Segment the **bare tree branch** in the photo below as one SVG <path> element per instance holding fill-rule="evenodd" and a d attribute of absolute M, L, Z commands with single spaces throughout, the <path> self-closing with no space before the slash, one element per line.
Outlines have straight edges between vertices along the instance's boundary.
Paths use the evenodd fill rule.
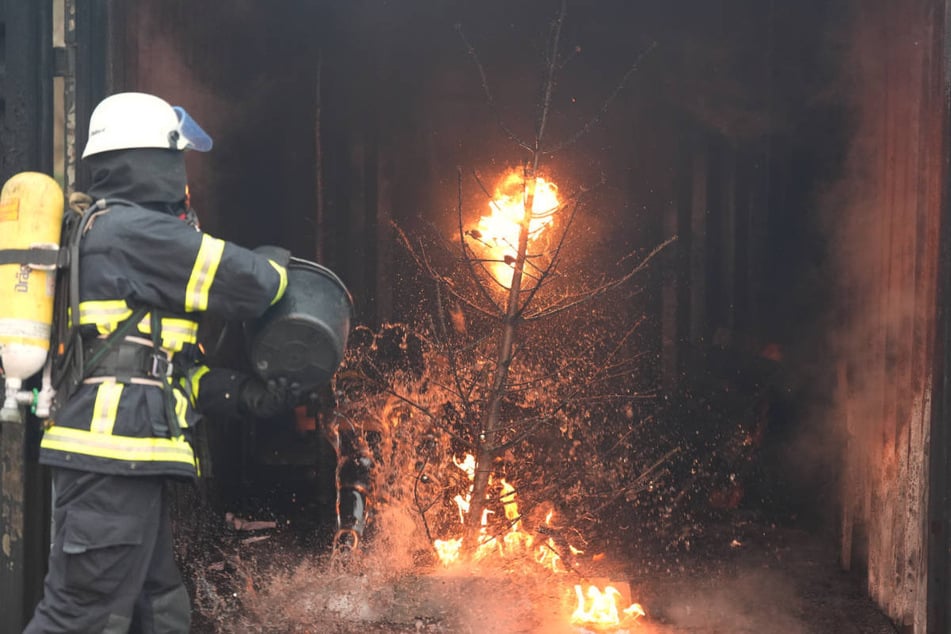
<path fill-rule="evenodd" d="M 615 502 L 619 498 L 628 493 L 636 492 L 638 488 L 651 474 L 668 461 L 671 457 L 680 452 L 680 447 L 675 447 L 666 453 L 631 483 L 617 492 L 608 500 L 599 506 L 591 510 L 591 514 L 596 515 L 603 510 Z"/>
<path fill-rule="evenodd" d="M 533 153 L 533 159 L 532 174 L 537 172 L 541 150 L 541 145 L 548 119 L 554 85 L 554 78 L 557 65 L 557 58 L 561 32 L 567 10 L 567 0 L 562 0 L 560 11 L 555 21 L 548 51 L 548 70 L 544 88 L 544 94 L 537 123 Z M 531 208 L 528 208 L 527 213 L 531 213 Z"/>
<path fill-rule="evenodd" d="M 520 427 L 525 427 L 516 436 L 495 446 L 495 451 L 498 453 L 502 452 L 511 447 L 516 445 L 523 440 L 534 434 L 537 429 L 541 427 L 546 423 L 550 423 L 554 420 L 549 417 L 537 418 L 532 422 L 521 421 L 519 424 Z"/>
<path fill-rule="evenodd" d="M 497 319 L 499 312 L 493 312 L 473 302 L 467 297 L 456 290 L 450 280 L 436 271 L 432 266 L 425 254 L 425 250 L 420 246 L 419 250 L 413 246 L 409 238 L 398 224 L 393 223 L 392 225 L 400 240 L 419 268 L 425 272 L 432 281 L 443 286 L 455 299 L 488 318 Z M 490 296 L 487 301 L 492 301 Z M 499 308 L 494 303 L 494 307 Z"/>
<path fill-rule="evenodd" d="M 435 548 L 434 542 L 426 515 L 426 512 L 432 507 L 435 502 L 423 509 L 419 497 L 418 486 L 422 478 L 425 474 L 425 468 L 431 457 L 427 454 L 423 463 L 418 470 L 414 480 L 413 493 L 414 501 L 421 519 L 427 538 L 427 543 Z"/>
<path fill-rule="evenodd" d="M 447 343 L 446 348 L 446 352 L 450 368 L 450 373 L 456 385 L 456 392 L 459 396 L 467 419 L 472 420 L 475 416 L 475 412 L 473 412 L 469 399 L 465 396 L 468 392 L 463 389 L 461 374 L 456 359 L 455 348 L 449 342 L 448 334 L 445 321 L 441 295 L 439 291 L 439 285 L 437 285 L 437 310 L 440 316 L 440 325 L 444 334 L 444 338 Z"/>
<path fill-rule="evenodd" d="M 589 397 L 582 397 L 574 399 L 577 402 L 611 402 L 629 400 L 629 401 L 654 399 L 659 395 L 659 390 L 652 390 L 648 392 L 636 392 L 632 394 L 624 394 L 620 393 L 612 394 L 593 395 Z"/>
<path fill-rule="evenodd" d="M 488 103 L 496 117 L 497 123 L 509 138 L 519 146 L 528 151 L 532 152 L 532 147 L 511 130 L 502 118 L 491 91 L 488 82 L 485 72 L 477 53 L 475 49 L 469 42 L 465 35 L 461 25 L 457 24 L 456 29 L 466 47 L 468 53 L 477 67 L 482 83 L 482 87 Z"/>
<path fill-rule="evenodd" d="M 580 206 L 580 197 L 577 197 L 573 206 L 564 227 L 561 233 L 553 256 L 547 268 L 543 273 L 541 278 L 534 288 L 530 289 L 527 297 L 521 306 L 520 313 L 524 313 L 530 305 L 538 292 L 552 273 L 557 270 L 557 266 L 560 260 L 560 256 L 570 230 Z"/>
<path fill-rule="evenodd" d="M 382 392 L 392 397 L 416 410 L 429 419 L 436 422 L 440 417 L 418 402 L 399 393 L 385 384 L 381 385 L 378 384 Z M 445 433 L 469 449 L 475 449 L 473 443 L 445 427 L 441 427 L 441 431 Z"/>
<path fill-rule="evenodd" d="M 549 317 L 586 303 L 625 283 L 638 273 L 644 270 L 649 262 L 661 251 L 677 239 L 674 235 L 655 247 L 631 270 L 623 276 L 592 290 L 583 297 L 575 301 L 523 317 L 527 321 L 532 321 Z"/>
<path fill-rule="evenodd" d="M 595 379 L 599 377 L 603 372 L 604 366 L 599 366 L 597 370 L 590 376 L 582 380 L 575 383 L 575 389 L 569 392 L 554 409 L 551 410 L 552 413 L 560 411 L 576 400 L 578 394 L 587 389 L 593 384 Z M 606 358 L 606 362 L 610 362 L 619 352 L 630 337 L 644 321 L 643 316 L 626 332 Z"/>
<path fill-rule="evenodd" d="M 657 46 L 657 42 L 652 42 L 636 59 L 629 69 L 625 73 L 613 91 L 603 103 L 599 111 L 590 119 L 573 135 L 563 142 L 557 145 L 552 149 L 544 152 L 545 155 L 551 156 L 569 147 L 575 143 L 592 128 L 599 123 L 613 101 L 621 91 L 629 78 L 639 67 L 644 58 Z"/>

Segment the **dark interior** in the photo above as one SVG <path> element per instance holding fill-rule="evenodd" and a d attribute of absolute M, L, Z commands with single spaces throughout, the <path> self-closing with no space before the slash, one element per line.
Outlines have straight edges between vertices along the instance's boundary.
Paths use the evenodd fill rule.
<path fill-rule="evenodd" d="M 830 501 L 821 493 L 836 476 L 831 454 L 835 434 L 813 428 L 827 398 L 828 370 L 820 362 L 824 325 L 834 311 L 829 239 L 823 224 L 827 191 L 840 177 L 849 133 L 849 103 L 841 94 L 845 43 L 837 35 L 848 17 L 847 9 L 817 0 L 786 6 L 760 2 L 668 3 L 662 7 L 602 2 L 569 7 L 563 37 L 570 54 L 552 102 L 550 138 L 568 138 L 594 116 L 597 125 L 543 167 L 566 190 L 597 186 L 583 227 L 594 267 L 677 234 L 678 241 L 650 273 L 641 302 L 618 308 L 650 317 L 646 368 L 677 404 L 664 413 L 676 424 L 691 425 L 697 403 L 756 360 L 768 345 L 780 350 L 787 383 L 786 410 L 768 436 L 796 485 L 780 497 L 791 513 L 821 516 Z M 422 292 L 410 261 L 397 243 L 390 221 L 411 232 L 431 223 L 450 232 L 455 221 L 457 168 L 489 175 L 524 158 L 498 126 L 465 41 L 476 49 L 500 114 L 517 133 L 530 135 L 535 121 L 545 38 L 559 7 L 549 2 L 499 3 L 240 3 L 227 13 L 195 6 L 119 8 L 117 22 L 132 25 L 114 70 L 121 88 L 149 90 L 185 106 L 216 137 L 214 152 L 190 157 L 193 200 L 208 231 L 251 247 L 272 242 L 333 268 L 353 292 L 359 323 L 409 320 Z M 799 433 L 819 434 L 817 455 L 782 455 Z M 465 204 L 478 204 L 479 194 L 467 185 Z M 664 306 L 664 292 L 677 294 L 676 307 Z M 703 215 L 703 232 L 696 231 L 695 213 Z M 675 341 L 662 351 L 663 335 Z"/>

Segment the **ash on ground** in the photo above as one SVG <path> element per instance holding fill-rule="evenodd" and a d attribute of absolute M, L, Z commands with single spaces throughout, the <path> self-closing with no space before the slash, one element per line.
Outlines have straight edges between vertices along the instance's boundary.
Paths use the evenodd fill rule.
<path fill-rule="evenodd" d="M 278 521 L 277 528 L 266 532 L 268 539 L 248 542 L 246 532 L 223 530 L 182 564 L 191 588 L 195 612 L 193 633 L 417 633 L 578 634 L 594 630 L 571 626 L 569 618 L 575 606 L 573 584 L 585 582 L 581 575 L 629 580 L 632 599 L 643 604 L 648 616 L 611 632 L 666 634 L 703 634 L 726 633 L 829 634 L 843 632 L 890 634 L 897 631 L 865 595 L 858 577 L 839 570 L 830 536 L 765 523 L 741 514 L 708 530 L 707 537 L 688 554 L 613 553 L 614 562 L 575 560 L 576 571 L 555 574 L 538 568 L 530 561 L 507 561 L 467 568 L 446 569 L 434 564 L 410 517 L 390 512 L 376 519 L 390 530 L 383 536 L 378 532 L 351 557 L 332 556 L 330 548 L 303 542 L 292 526 Z"/>
<path fill-rule="evenodd" d="M 333 552 L 331 545 L 304 544 L 292 526 L 278 522 L 275 529 L 262 531 L 268 538 L 250 541 L 247 532 L 237 531 L 228 524 L 181 563 L 194 601 L 194 633 L 264 633 L 435 632 L 472 633 L 490 631 L 504 633 L 575 632 L 568 624 L 573 589 L 562 577 L 531 566 L 531 561 L 508 562 L 471 569 L 446 569 L 432 562 L 428 547 L 420 542 L 409 517 L 385 511 L 376 521 L 389 529 L 385 536 L 378 533 L 350 556 Z"/>

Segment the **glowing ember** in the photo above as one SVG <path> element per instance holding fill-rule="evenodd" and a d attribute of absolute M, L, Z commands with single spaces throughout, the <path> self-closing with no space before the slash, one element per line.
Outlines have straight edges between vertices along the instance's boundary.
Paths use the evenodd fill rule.
<path fill-rule="evenodd" d="M 480 218 L 475 228 L 469 231 L 467 235 L 478 243 L 477 249 L 487 261 L 487 268 L 498 282 L 507 288 L 511 283 L 517 252 L 521 223 L 524 218 L 527 194 L 525 179 L 519 169 L 511 169 L 504 175 L 489 204 L 490 214 Z M 543 178 L 537 177 L 528 230 L 529 247 L 540 238 L 552 222 L 560 203 L 557 195 L 558 187 Z M 531 257 L 539 255 L 530 249 L 528 253 L 529 263 L 525 270 L 527 275 L 532 276 Z"/>
<path fill-rule="evenodd" d="M 602 627 L 616 627 L 622 625 L 622 615 L 625 620 L 635 620 L 639 617 L 646 615 L 643 609 L 637 602 L 620 611 L 618 602 L 622 597 L 622 593 L 610 584 L 603 591 L 595 585 L 588 586 L 587 591 L 583 591 L 581 585 L 575 585 L 575 592 L 578 600 L 577 607 L 571 617 L 571 623 L 575 625 Z"/>

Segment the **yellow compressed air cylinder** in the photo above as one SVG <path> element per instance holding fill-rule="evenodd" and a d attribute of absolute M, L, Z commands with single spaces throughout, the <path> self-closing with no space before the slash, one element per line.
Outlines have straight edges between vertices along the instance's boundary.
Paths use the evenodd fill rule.
<path fill-rule="evenodd" d="M 0 357 L 7 379 L 24 380 L 41 371 L 48 355 L 53 314 L 56 272 L 55 265 L 9 263 L 0 265 Z M 0 252 L 10 249 L 45 249 L 54 250 L 59 247 L 64 205 L 63 192 L 57 182 L 46 174 L 33 172 L 22 172 L 11 177 L 4 185 L 0 194 Z"/>

